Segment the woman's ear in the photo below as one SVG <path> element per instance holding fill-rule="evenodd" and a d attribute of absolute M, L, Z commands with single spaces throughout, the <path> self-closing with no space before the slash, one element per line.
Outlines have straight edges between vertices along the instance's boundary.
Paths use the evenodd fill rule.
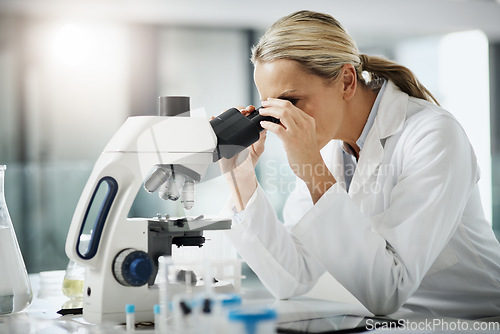
<path fill-rule="evenodd" d="M 341 78 L 343 85 L 343 96 L 344 100 L 349 100 L 353 97 L 357 87 L 357 76 L 356 71 L 353 65 L 351 64 L 345 64 L 342 69 Z"/>

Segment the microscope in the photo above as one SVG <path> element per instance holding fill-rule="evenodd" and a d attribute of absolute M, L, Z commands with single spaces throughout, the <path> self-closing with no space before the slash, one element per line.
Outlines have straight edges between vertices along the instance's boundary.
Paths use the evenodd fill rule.
<path fill-rule="evenodd" d="M 128 218 L 128 213 L 142 185 L 147 192 L 158 192 L 160 198 L 174 201 L 180 199 L 185 209 L 191 209 L 194 204 L 194 186 L 206 173 L 208 166 L 222 158 L 231 158 L 256 141 L 261 130 L 260 121 L 264 120 L 280 122 L 274 118 L 261 116 L 257 110 L 245 117 L 238 109 L 232 108 L 211 120 L 189 116 L 189 97 L 160 97 L 160 115 L 129 117 L 108 143 L 100 155 L 86 184 L 75 210 L 68 233 L 65 248 L 68 257 L 86 268 L 83 297 L 83 316 L 86 321 L 97 324 L 105 322 L 125 322 L 125 304 L 135 304 L 136 321 L 153 321 L 153 306 L 158 303 L 158 287 L 155 281 L 158 271 L 158 257 L 171 255 L 172 245 L 201 247 L 205 241 L 202 231 L 230 229 L 231 219 L 212 219 L 201 217 L 173 218 L 168 215 L 151 218 Z M 216 282 L 213 289 L 217 292 L 231 292 L 231 287 L 223 282 Z"/>

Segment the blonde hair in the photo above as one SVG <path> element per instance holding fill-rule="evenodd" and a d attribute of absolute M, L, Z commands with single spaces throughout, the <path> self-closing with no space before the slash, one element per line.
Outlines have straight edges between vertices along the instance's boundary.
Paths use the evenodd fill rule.
<path fill-rule="evenodd" d="M 407 68 L 394 62 L 381 57 L 361 54 L 355 42 L 338 21 L 329 15 L 310 11 L 299 11 L 282 18 L 272 25 L 252 49 L 252 63 L 261 62 L 270 62 L 280 59 L 286 59 L 293 60 L 301 64 L 306 71 L 328 80 L 335 80 L 339 76 L 344 65 L 352 64 L 356 70 L 358 79 L 364 84 L 370 85 L 379 82 L 381 78 L 391 80 L 404 92 L 411 96 L 427 100 L 434 103 L 439 104 L 432 94 L 421 84 L 413 73 Z M 363 77 L 364 71 L 368 74 L 368 80 Z"/>

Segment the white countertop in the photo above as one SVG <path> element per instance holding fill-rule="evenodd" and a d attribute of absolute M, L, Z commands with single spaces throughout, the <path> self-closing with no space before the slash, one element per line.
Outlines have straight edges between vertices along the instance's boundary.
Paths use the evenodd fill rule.
<path fill-rule="evenodd" d="M 64 276 L 64 271 L 52 271 L 29 275 L 34 295 L 32 304 L 23 311 L 16 314 L 0 316 L 0 334 L 59 334 L 76 333 L 80 334 L 103 333 L 126 333 L 125 326 L 121 325 L 94 325 L 85 321 L 82 315 L 68 315 L 62 316 L 57 313 L 69 299 L 62 294 L 62 283 Z M 279 321 L 289 321 L 348 313 L 362 312 L 359 306 L 308 298 L 301 298 L 285 301 L 277 301 L 266 291 L 256 277 L 250 277 L 242 282 L 242 296 L 245 305 L 253 305 L 270 306 L 276 309 L 279 315 Z M 154 326 L 140 326 L 135 330 L 142 333 L 154 332 Z"/>
<path fill-rule="evenodd" d="M 64 271 L 53 271 L 36 274 L 31 274 L 30 279 L 34 294 L 33 303 L 25 310 L 16 314 L 0 316 L 0 334 L 60 334 L 127 333 L 124 325 L 109 324 L 105 325 L 94 325 L 85 321 L 82 315 L 68 315 L 62 316 L 56 313 L 68 299 L 62 293 L 62 283 L 64 276 Z M 270 306 L 278 312 L 278 322 L 284 322 L 315 318 L 330 317 L 336 315 L 352 314 L 359 315 L 370 315 L 364 308 L 359 305 L 303 297 L 289 300 L 275 300 L 263 287 L 256 277 L 250 277 L 242 282 L 242 296 L 244 305 L 251 305 Z M 469 328 L 468 333 L 473 333 L 472 329 L 475 322 L 457 319 L 440 319 L 414 314 L 396 313 L 393 317 L 397 319 L 402 319 L 407 326 L 422 326 L 418 333 L 439 332 L 444 332 L 442 327 L 427 325 L 430 323 L 435 324 L 436 319 L 442 322 L 447 322 L 453 326 L 463 326 L 457 329 Z M 154 333 L 154 327 L 150 325 L 139 325 L 136 331 L 142 333 Z M 414 329 L 409 327 L 396 332 L 415 333 Z M 481 330 L 476 333 L 499 333 L 493 330 Z M 383 329 L 375 332 L 389 332 Z M 498 317 L 489 321 L 499 321 Z"/>

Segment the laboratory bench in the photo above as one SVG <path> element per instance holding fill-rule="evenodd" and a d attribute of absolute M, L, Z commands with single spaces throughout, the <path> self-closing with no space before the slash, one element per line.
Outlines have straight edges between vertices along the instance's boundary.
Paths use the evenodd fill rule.
<path fill-rule="evenodd" d="M 268 306 L 277 311 L 279 333 L 347 333 L 351 332 L 398 333 L 500 333 L 500 317 L 487 319 L 483 322 L 446 318 L 435 318 L 419 314 L 399 312 L 386 318 L 374 318 L 366 309 L 359 305 L 313 298 L 301 297 L 288 300 L 275 300 L 254 275 L 246 273 L 247 278 L 242 281 L 242 289 L 241 294 L 244 306 Z M 64 271 L 52 271 L 29 275 L 33 291 L 33 301 L 29 307 L 23 311 L 16 314 L 0 316 L 0 334 L 65 334 L 72 333 L 79 334 L 128 333 L 124 324 L 93 325 L 85 321 L 82 315 L 61 315 L 57 313 L 68 300 L 62 293 L 62 281 L 64 277 Z M 154 325 L 150 323 L 141 323 L 136 326 L 135 333 L 155 333 Z M 340 331 L 338 326 L 344 326 L 348 329 Z"/>

